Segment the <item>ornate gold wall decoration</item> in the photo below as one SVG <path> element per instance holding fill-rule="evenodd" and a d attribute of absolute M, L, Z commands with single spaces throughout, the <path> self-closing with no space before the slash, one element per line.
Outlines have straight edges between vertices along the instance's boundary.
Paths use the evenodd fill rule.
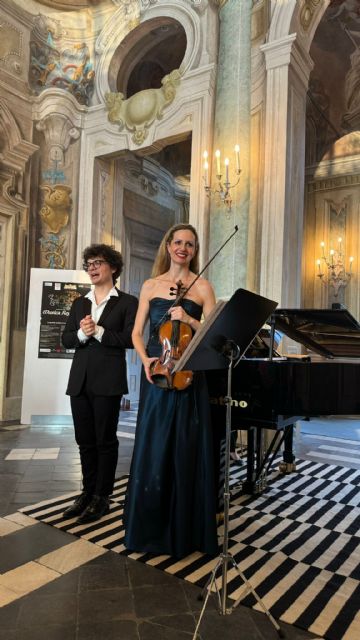
<path fill-rule="evenodd" d="M 54 234 L 58 234 L 61 229 L 67 225 L 69 218 L 72 202 L 70 195 L 71 193 L 71 189 L 68 185 L 60 184 L 53 185 L 43 185 L 39 188 L 45 192 L 44 201 L 44 205 L 40 210 L 40 216 L 45 226 Z"/>
<path fill-rule="evenodd" d="M 302 8 L 300 14 L 300 22 L 305 31 L 308 29 L 312 21 L 312 19 L 315 13 L 316 7 L 320 4 L 321 0 L 305 0 Z"/>
<path fill-rule="evenodd" d="M 111 92 L 107 93 L 105 97 L 108 114 L 108 118 L 111 123 L 118 123 L 121 131 L 125 126 L 128 130 L 133 132 L 132 140 L 139 145 L 143 143 L 148 134 L 148 130 L 152 123 L 157 119 L 162 119 L 164 108 L 172 103 L 175 98 L 177 88 L 180 83 L 181 75 L 178 69 L 176 69 L 162 79 L 162 87 L 158 89 L 146 89 L 135 94 L 124 101 L 124 94 Z"/>
<path fill-rule="evenodd" d="M 66 267 L 65 246 L 65 237 L 50 233 L 45 237 L 40 238 L 41 254 L 41 266 L 47 268 L 62 269 Z"/>

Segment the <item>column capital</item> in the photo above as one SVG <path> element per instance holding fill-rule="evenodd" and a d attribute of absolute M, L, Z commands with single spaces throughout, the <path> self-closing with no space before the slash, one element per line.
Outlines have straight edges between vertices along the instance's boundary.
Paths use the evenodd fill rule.
<path fill-rule="evenodd" d="M 299 43 L 297 39 L 297 34 L 294 33 L 270 43 L 265 44 L 260 47 L 265 56 L 266 70 L 269 71 L 277 68 L 291 66 L 303 83 L 306 88 L 307 88 L 310 73 L 313 67 L 313 62 L 309 54 Z"/>
<path fill-rule="evenodd" d="M 294 33 L 261 46 L 260 49 L 265 54 L 266 70 L 268 70 L 283 66 L 289 65 L 291 60 L 291 55 L 294 43 L 296 40 L 296 34 Z"/>
<path fill-rule="evenodd" d="M 80 136 L 80 131 L 74 125 L 73 121 L 63 114 L 57 113 L 45 115 L 42 119 L 37 122 L 36 129 L 44 134 L 46 145 L 49 150 L 49 160 L 59 162 L 63 164 L 64 160 L 64 155 L 70 144 L 71 140 L 77 140 Z"/>

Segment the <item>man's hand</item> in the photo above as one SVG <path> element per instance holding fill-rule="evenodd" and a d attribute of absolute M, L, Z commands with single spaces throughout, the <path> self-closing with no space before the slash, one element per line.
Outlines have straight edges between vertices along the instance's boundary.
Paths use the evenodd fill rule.
<path fill-rule="evenodd" d="M 80 327 L 85 335 L 88 337 L 90 337 L 94 335 L 96 331 L 96 325 L 94 321 L 91 316 L 92 315 L 86 315 L 80 322 Z"/>

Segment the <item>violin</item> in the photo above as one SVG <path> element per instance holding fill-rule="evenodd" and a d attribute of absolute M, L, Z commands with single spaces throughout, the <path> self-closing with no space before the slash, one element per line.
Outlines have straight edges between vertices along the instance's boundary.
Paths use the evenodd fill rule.
<path fill-rule="evenodd" d="M 162 346 L 162 355 L 150 365 L 150 375 L 155 385 L 161 388 L 169 390 L 184 390 L 190 385 L 193 379 L 193 375 L 192 371 L 179 371 L 173 374 L 173 369 L 176 363 L 180 358 L 193 337 L 193 335 L 190 325 L 179 320 L 169 320 L 160 325 L 159 332 L 159 340 Z M 177 306 L 183 298 L 188 289 L 184 289 L 181 279 L 176 285 L 175 294 L 171 288 L 171 295 L 176 295 L 176 299 L 171 306 Z"/>

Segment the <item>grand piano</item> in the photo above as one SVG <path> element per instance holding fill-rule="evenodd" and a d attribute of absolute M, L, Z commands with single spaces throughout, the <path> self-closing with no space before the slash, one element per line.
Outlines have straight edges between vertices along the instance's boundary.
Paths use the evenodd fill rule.
<path fill-rule="evenodd" d="M 283 447 L 283 461 L 280 466 L 280 471 L 289 472 L 295 469 L 295 458 L 293 450 L 293 425 L 298 420 L 317 416 L 360 415 L 360 325 L 343 305 L 334 305 L 333 309 L 276 309 L 269 320 L 269 330 L 260 332 L 242 357 L 233 368 L 232 379 L 232 429 L 247 429 L 248 438 L 246 478 L 242 487 L 244 493 L 255 494 L 261 492 L 266 485 L 267 473 L 276 455 Z M 226 407 L 224 400 L 227 394 L 227 379 L 226 370 L 207 371 L 207 375 L 213 424 L 218 438 L 224 437 L 224 430 Z M 279 333 L 302 345 L 302 356 L 279 356 L 274 347 Z M 274 430 L 271 438 L 266 430 Z"/>

